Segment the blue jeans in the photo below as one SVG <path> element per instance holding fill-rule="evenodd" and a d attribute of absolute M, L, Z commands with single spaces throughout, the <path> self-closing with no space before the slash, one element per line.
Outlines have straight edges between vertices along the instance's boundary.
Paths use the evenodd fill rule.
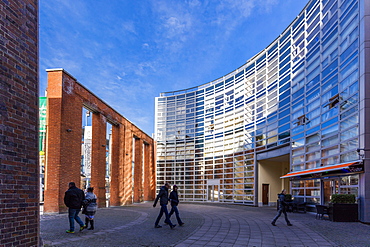
<path fill-rule="evenodd" d="M 182 221 L 180 218 L 178 209 L 176 205 L 173 205 L 169 214 L 169 216 L 170 218 L 172 214 L 175 213 L 177 221 L 179 225 L 182 225 L 183 222 Z"/>
<path fill-rule="evenodd" d="M 282 213 L 284 214 L 286 223 L 289 224 L 290 224 L 290 221 L 288 219 L 286 209 L 284 207 L 280 207 L 277 214 L 274 218 L 272 222 L 273 223 L 275 223 L 279 217 L 280 217 Z"/>
<path fill-rule="evenodd" d="M 171 221 L 170 222 L 169 214 L 167 209 L 167 205 L 166 204 L 162 204 L 164 205 L 161 205 L 161 209 L 159 214 L 155 223 L 155 227 L 156 226 L 158 225 L 161 218 L 162 218 L 164 212 L 166 218 L 165 222 L 169 224 L 171 226 L 173 225 Z"/>
<path fill-rule="evenodd" d="M 68 210 L 68 214 L 70 226 L 70 231 L 74 231 L 74 220 L 76 220 L 76 221 L 81 227 L 85 225 L 84 224 L 78 215 L 80 211 L 80 209 L 75 209 L 69 208 Z"/>

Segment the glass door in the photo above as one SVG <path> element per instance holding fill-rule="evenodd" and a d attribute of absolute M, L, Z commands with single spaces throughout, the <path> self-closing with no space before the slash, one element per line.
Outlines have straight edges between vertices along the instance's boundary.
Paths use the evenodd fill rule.
<path fill-rule="evenodd" d="M 218 187 L 220 186 L 216 185 L 208 185 L 207 188 L 208 186 L 207 192 L 208 196 L 207 197 L 208 201 L 213 202 L 218 202 L 219 200 L 219 194 Z"/>
<path fill-rule="evenodd" d="M 336 194 L 339 193 L 339 183 L 338 178 L 333 178 L 335 179 L 329 179 L 323 180 L 323 203 L 321 204 L 328 205 L 331 199 L 332 194 Z"/>

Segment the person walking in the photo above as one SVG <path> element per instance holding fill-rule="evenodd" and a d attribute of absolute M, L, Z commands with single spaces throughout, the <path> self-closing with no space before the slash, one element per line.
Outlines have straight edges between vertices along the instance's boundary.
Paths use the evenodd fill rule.
<path fill-rule="evenodd" d="M 68 214 L 70 226 L 70 229 L 65 232 L 68 233 L 74 233 L 74 222 L 76 219 L 76 221 L 80 226 L 80 231 L 84 230 L 86 227 L 78 215 L 81 209 L 84 198 L 85 200 L 85 195 L 83 191 L 81 189 L 77 188 L 74 182 L 70 182 L 69 185 L 69 189 L 65 192 L 64 201 L 65 204 L 68 208 Z"/>
<path fill-rule="evenodd" d="M 279 207 L 277 215 L 275 216 L 271 223 L 274 227 L 275 226 L 277 225 L 275 224 L 277 220 L 281 215 L 284 212 L 285 220 L 288 226 L 292 226 L 292 225 L 288 219 L 286 210 L 288 206 L 288 205 L 285 200 L 286 191 L 284 188 L 281 193 L 282 194 L 278 194 L 278 197 Z"/>
<path fill-rule="evenodd" d="M 179 225 L 179 226 L 183 226 L 184 224 L 181 219 L 179 215 L 178 204 L 179 204 L 178 191 L 178 187 L 177 185 L 173 185 L 173 189 L 171 193 L 170 194 L 169 198 L 171 203 L 171 210 L 169 214 L 169 218 L 171 218 L 172 214 L 175 213 L 177 221 Z"/>
<path fill-rule="evenodd" d="M 168 195 L 168 190 L 170 187 L 169 183 L 165 183 L 165 185 L 161 187 L 159 192 L 157 196 L 153 205 L 153 207 L 156 207 L 157 202 L 160 201 L 160 205 L 161 207 L 160 212 L 156 220 L 155 224 L 155 228 L 159 228 L 163 227 L 159 224 L 164 212 L 166 218 L 165 223 L 169 224 L 172 230 L 176 225 L 177 224 L 172 224 L 171 220 L 170 220 L 168 211 L 167 206 L 169 200 Z"/>
<path fill-rule="evenodd" d="M 88 226 L 90 222 L 90 228 L 87 229 L 90 230 L 94 230 L 94 216 L 96 212 L 97 208 L 97 197 L 93 192 L 94 188 L 93 187 L 89 187 L 88 189 L 87 187 L 87 192 L 85 196 L 83 213 L 85 214 L 85 221 L 86 229 Z"/>

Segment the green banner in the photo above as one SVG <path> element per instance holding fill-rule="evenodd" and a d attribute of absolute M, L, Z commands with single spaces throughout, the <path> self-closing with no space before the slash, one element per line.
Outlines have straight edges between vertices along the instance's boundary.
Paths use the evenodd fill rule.
<path fill-rule="evenodd" d="M 39 130 L 42 131 L 46 131 L 46 119 L 47 101 L 47 97 L 39 97 Z"/>
<path fill-rule="evenodd" d="M 44 155 L 45 153 L 45 144 L 44 146 L 46 135 L 46 120 L 47 102 L 47 97 L 39 97 L 39 147 L 40 155 Z"/>

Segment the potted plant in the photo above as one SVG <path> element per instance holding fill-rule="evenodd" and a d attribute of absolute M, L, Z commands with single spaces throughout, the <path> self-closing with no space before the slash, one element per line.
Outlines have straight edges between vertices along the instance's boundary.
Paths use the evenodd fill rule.
<path fill-rule="evenodd" d="M 353 222 L 358 221 L 358 205 L 356 202 L 356 198 L 354 194 L 333 194 L 332 197 L 329 207 L 329 214 L 330 220 L 340 222 Z"/>

